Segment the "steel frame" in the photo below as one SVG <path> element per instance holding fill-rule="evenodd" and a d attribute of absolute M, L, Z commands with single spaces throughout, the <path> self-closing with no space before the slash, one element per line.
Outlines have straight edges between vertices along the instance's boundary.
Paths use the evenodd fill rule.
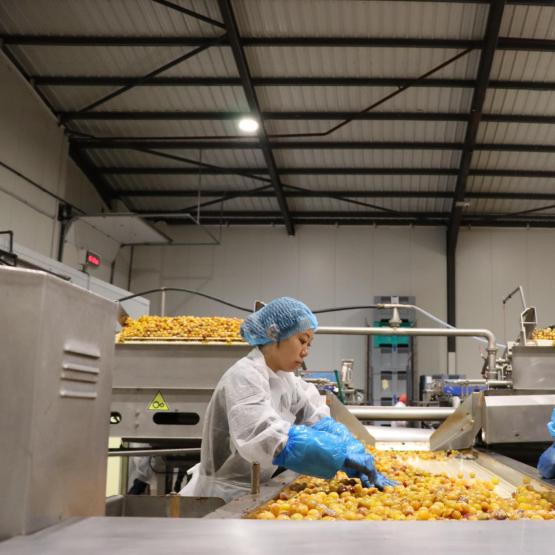
<path fill-rule="evenodd" d="M 339 111 L 310 111 L 294 112 L 284 111 L 280 112 L 269 111 L 260 113 L 263 120 L 293 120 L 297 121 L 324 120 L 347 120 L 345 119 L 372 121 L 441 121 L 468 122 L 470 118 L 468 113 L 446 112 L 373 112 L 362 113 Z M 245 112 L 197 111 L 193 112 L 181 111 L 96 111 L 90 112 L 60 111 L 55 114 L 64 122 L 72 120 L 123 120 L 127 121 L 208 120 L 235 120 L 245 115 Z M 518 123 L 551 124 L 555 123 L 555 116 L 516 114 L 483 114 L 482 121 L 501 123 Z M 272 138 L 271 134 L 267 137 Z"/>
<path fill-rule="evenodd" d="M 308 37 L 304 36 L 270 37 L 241 37 L 242 47 L 356 47 L 405 48 L 437 48 L 450 49 L 483 48 L 485 44 L 484 40 L 392 37 Z M 156 47 L 181 46 L 199 47 L 209 44 L 214 37 L 196 36 L 131 36 L 87 35 L 32 35 L 3 33 L 0 37 L 4 44 L 16 46 L 128 46 Z M 555 40 L 508 37 L 499 37 L 498 49 L 503 50 L 555 52 Z M 231 41 L 223 41 L 221 46 L 229 46 Z"/>
<path fill-rule="evenodd" d="M 129 136 L 116 140 L 107 137 L 95 138 L 77 138 L 70 133 L 71 155 L 94 183 L 104 201 L 109 203 L 115 198 L 131 198 L 135 196 L 175 196 L 176 192 L 167 190 L 153 193 L 137 190 L 126 192 L 118 191 L 107 177 L 121 173 L 172 174 L 199 173 L 199 168 L 96 168 L 87 154 L 87 150 L 106 148 L 145 150 L 152 149 L 174 150 L 181 149 L 254 149 L 262 147 L 268 168 L 201 168 L 207 174 L 235 174 L 243 171 L 247 175 L 270 176 L 258 180 L 272 182 L 282 210 L 287 198 L 318 196 L 365 198 L 454 198 L 459 202 L 465 198 L 503 198 L 517 200 L 554 200 L 554 194 L 503 193 L 487 194 L 460 193 L 465 188 L 459 185 L 455 192 L 431 192 L 417 193 L 393 191 L 316 191 L 296 190 L 280 182 L 272 151 L 276 149 L 368 149 L 447 150 L 462 151 L 463 159 L 459 173 L 459 182 L 471 150 L 554 153 L 554 145 L 506 144 L 476 143 L 469 140 L 468 134 L 476 127 L 476 109 L 473 101 L 473 114 L 458 113 L 318 112 L 261 112 L 256 97 L 255 86 L 404 86 L 408 80 L 400 77 L 373 78 L 323 77 L 251 77 L 246 61 L 245 49 L 270 46 L 309 46 L 403 48 L 434 48 L 451 49 L 478 48 L 489 52 L 489 31 L 483 40 L 373 37 L 240 37 L 229 0 L 218 0 L 225 21 L 219 21 L 183 7 L 169 0 L 151 0 L 156 3 L 185 14 L 215 27 L 214 32 L 227 31 L 224 36 L 66 36 L 1 34 L 2 47 L 46 103 L 53 109 L 39 87 L 105 85 L 123 88 L 77 112 L 63 111 L 55 115 L 64 123 L 74 120 L 171 120 L 234 119 L 243 114 L 227 112 L 121 112 L 90 110 L 134 86 L 242 86 L 249 98 L 249 107 L 254 106 L 262 124 L 267 120 L 364 120 L 452 121 L 468 123 L 468 131 L 464 143 L 429 142 L 305 141 L 278 142 L 266 133 L 261 143 L 233 137 L 219 137 L 206 140 L 198 138 L 147 138 L 142 141 Z M 87 46 L 189 46 L 201 50 L 216 45 L 232 49 L 240 72 L 240 77 L 170 77 L 158 75 L 164 71 L 164 66 L 144 77 L 101 77 L 28 75 L 8 47 L 12 45 Z M 389 175 L 457 175 L 452 168 L 348 168 L 283 168 L 280 174 Z M 497 46 L 499 50 L 555 52 L 555 41 L 506 37 L 499 37 Z M 482 114 L 481 121 L 510 123 L 555 124 L 555 116 L 540 116 L 520 114 Z M 555 82 L 492 80 L 485 87 L 502 89 L 555 91 Z M 441 79 L 430 77 L 417 83 L 418 87 L 461 87 L 485 90 L 478 79 Z M 555 171 L 491 170 L 468 170 L 467 175 L 554 178 Z M 250 191 L 207 190 L 223 199 L 250 196 L 265 197 L 271 195 L 267 186 Z M 508 0 L 507 4 L 536 5 L 554 5 L 549 0 Z M 485 0 L 467 0 L 468 3 L 497 5 L 501 2 Z M 189 191 L 179 191 L 184 198 L 189 196 Z"/>
<path fill-rule="evenodd" d="M 373 77 L 252 77 L 252 85 L 269 87 L 278 86 L 315 86 L 384 87 L 398 87 L 404 84 L 410 78 L 392 77 L 377 78 Z M 73 87 L 92 86 L 121 86 L 128 83 L 132 76 L 75 76 L 53 75 L 32 75 L 31 78 L 37 86 L 69 86 Z M 135 86 L 189 86 L 193 87 L 206 86 L 241 86 L 241 78 L 233 77 L 200 77 L 178 76 L 163 76 L 153 78 Z M 490 80 L 489 89 L 550 91 L 555 90 L 555 82 L 502 80 Z M 442 88 L 475 88 L 475 80 L 469 79 L 428 78 L 419 83 L 419 87 Z"/>
<path fill-rule="evenodd" d="M 471 162 L 476 145 L 476 140 L 481 119 L 493 61 L 496 49 L 500 40 L 499 36 L 506 0 L 492 0 L 489 8 L 484 41 L 484 46 L 481 53 L 476 82 L 471 105 L 470 117 L 467 127 L 452 207 L 446 234 L 446 246 L 447 254 L 446 258 L 447 292 L 447 320 L 449 324 L 456 326 L 456 249 L 459 231 L 462 220 L 467 182 L 470 171 Z M 448 353 L 456 353 L 456 337 L 448 339 Z"/>
<path fill-rule="evenodd" d="M 72 138 L 71 142 L 78 147 L 86 150 L 103 149 L 134 149 L 138 148 L 172 150 L 218 150 L 222 149 L 237 150 L 250 150 L 259 148 L 259 143 L 248 139 L 240 140 L 202 140 L 198 139 L 193 141 L 177 137 L 173 138 L 116 138 L 104 137 L 102 138 Z M 332 141 L 328 140 L 314 141 L 299 140 L 285 141 L 268 141 L 272 150 L 333 149 L 348 150 L 353 149 L 376 150 L 430 150 L 453 151 L 465 149 L 465 143 L 433 142 L 375 141 Z M 476 143 L 474 150 L 483 151 L 524 152 L 532 152 L 555 153 L 555 144 L 544 144 Z"/>
<path fill-rule="evenodd" d="M 243 89 L 252 115 L 259 122 L 258 139 L 271 180 L 288 235 L 294 235 L 295 231 L 289 210 L 272 150 L 266 133 L 265 126 L 256 92 L 253 85 L 250 71 L 232 6 L 229 0 L 218 0 L 218 5 L 227 30 L 227 35 L 241 80 Z"/>
<path fill-rule="evenodd" d="M 268 174 L 268 169 L 264 167 L 205 167 L 201 168 L 195 167 L 164 167 L 154 166 L 150 167 L 134 166 L 106 166 L 97 168 L 99 173 L 105 175 L 196 175 L 200 173 L 212 175 L 242 175 L 246 177 L 254 177 Z M 334 167 L 290 167 L 280 169 L 280 174 L 285 175 L 415 175 L 438 176 L 459 176 L 459 169 L 449 168 L 365 167 Z M 536 178 L 555 178 L 555 171 L 531 170 L 476 169 L 475 169 L 470 169 L 468 175 L 477 176 L 525 177 Z"/>
<path fill-rule="evenodd" d="M 350 190 L 306 190 L 300 191 L 290 190 L 288 185 L 284 183 L 284 195 L 289 198 L 327 198 L 337 196 L 353 198 L 401 198 L 416 199 L 420 198 L 437 199 L 454 199 L 454 191 L 395 191 L 381 189 L 368 191 Z M 127 189 L 114 191 L 118 197 L 139 198 L 196 198 L 200 195 L 198 189 L 176 189 L 154 190 Z M 468 191 L 465 197 L 469 199 L 524 200 L 531 201 L 555 201 L 555 193 L 498 192 L 485 193 Z M 235 198 L 273 198 L 276 194 L 267 190 L 268 186 L 261 187 L 257 190 L 249 190 L 241 191 L 230 189 L 217 189 L 204 186 L 202 192 L 202 198 L 223 197 L 231 194 Z"/>

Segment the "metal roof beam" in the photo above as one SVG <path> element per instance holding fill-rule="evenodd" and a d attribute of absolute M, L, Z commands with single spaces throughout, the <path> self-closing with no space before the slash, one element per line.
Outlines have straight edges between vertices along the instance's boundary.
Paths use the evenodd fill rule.
<path fill-rule="evenodd" d="M 256 86 L 316 86 L 397 87 L 405 85 L 410 78 L 393 77 L 381 78 L 351 77 L 252 77 L 252 83 Z M 37 86 L 122 86 L 128 83 L 132 76 L 74 76 L 52 75 L 35 75 L 30 77 Z M 153 78 L 141 83 L 137 83 L 136 86 L 241 86 L 240 78 L 228 77 L 199 77 L 177 76 L 164 76 Z M 555 82 L 531 81 L 491 80 L 488 88 L 508 90 L 526 90 L 549 91 L 555 90 Z M 449 88 L 475 88 L 475 80 L 467 79 L 454 79 L 426 78 L 418 83 L 418 87 Z"/>
<path fill-rule="evenodd" d="M 318 37 L 293 36 L 289 37 L 241 37 L 242 47 L 366 47 L 413 48 L 435 48 L 452 49 L 481 48 L 485 45 L 483 40 L 392 37 Z M 185 36 L 141 36 L 65 35 L 43 35 L 7 34 L 0 34 L 0 40 L 8 45 L 23 46 L 37 45 L 52 46 L 128 46 L 147 47 L 188 46 L 197 47 L 205 45 L 215 37 Z M 555 40 L 508 37 L 500 37 L 498 46 L 500 50 L 540 51 L 555 52 Z M 229 41 L 223 41 L 221 46 L 230 45 Z"/>
<path fill-rule="evenodd" d="M 419 220 L 401 218 L 384 220 L 369 217 L 365 218 L 354 216 L 348 219 L 340 219 L 332 217 L 326 218 L 295 218 L 296 225 L 330 225 L 353 226 L 368 226 L 372 225 L 393 226 L 445 226 L 447 219 L 438 218 Z M 555 219 L 542 221 L 491 220 L 486 218 L 469 221 L 463 221 L 464 225 L 475 227 L 481 227 L 538 228 L 555 228 Z M 225 213 L 217 217 L 203 218 L 203 225 L 218 225 L 222 224 L 237 225 L 274 225 L 282 223 L 279 218 L 256 219 L 248 218 L 226 218 Z M 170 218 L 165 221 L 170 225 L 196 225 L 190 219 L 182 218 Z"/>
<path fill-rule="evenodd" d="M 289 198 L 327 198 L 337 196 L 356 198 L 371 198 L 436 199 L 453 198 L 455 192 L 445 191 L 403 191 L 381 190 L 362 191 L 356 190 L 325 190 L 289 191 L 285 185 L 284 195 Z M 116 195 L 121 197 L 154 198 L 198 198 L 199 190 L 168 189 L 154 190 L 128 189 L 115 191 Z M 467 199 L 523 200 L 530 201 L 555 201 L 555 193 L 500 192 L 486 193 L 469 191 L 466 195 Z M 200 192 L 203 199 L 215 197 L 222 197 L 230 194 L 237 198 L 271 198 L 275 195 L 270 191 L 240 191 L 232 189 L 222 189 L 208 188 L 205 184 Z"/>
<path fill-rule="evenodd" d="M 342 120 L 346 119 L 371 120 L 404 120 L 427 121 L 467 121 L 469 117 L 467 113 L 437 113 L 415 112 L 370 112 L 362 113 L 339 111 L 272 112 L 268 111 L 261 114 L 264 120 Z M 164 121 L 171 120 L 236 120 L 246 115 L 244 112 L 222 111 L 98 111 L 89 112 L 61 111 L 57 113 L 62 121 L 77 120 L 125 120 L 129 121 L 156 120 Z"/>
<path fill-rule="evenodd" d="M 470 118 L 467 127 L 461 159 L 451 214 L 451 218 L 447 235 L 448 250 L 456 248 L 458 233 L 462 218 L 463 204 L 466 191 L 466 183 L 469 174 L 479 126 L 482 118 L 484 104 L 494 57 L 499 37 L 499 33 L 505 7 L 505 0 L 492 0 L 489 10 L 485 34 L 485 44 L 480 57 L 476 83 L 471 104 Z M 449 320 L 454 326 L 454 317 Z"/>
<path fill-rule="evenodd" d="M 410 175 L 459 176 L 459 170 L 448 168 L 412 168 L 400 167 L 396 168 L 360 167 L 337 167 L 308 167 L 282 168 L 279 172 L 284 175 Z M 235 175 L 239 174 L 256 176 L 267 175 L 268 169 L 264 167 L 256 168 L 231 167 L 227 168 L 173 167 L 139 167 L 117 166 L 98 167 L 99 173 L 110 175 L 196 175 L 200 173 L 210 175 Z M 506 177 L 555 178 L 555 171 L 524 170 L 516 169 L 505 170 L 501 169 L 470 169 L 469 175 L 477 176 Z"/>
<path fill-rule="evenodd" d="M 258 139 L 263 154 L 276 196 L 288 234 L 293 236 L 295 231 L 281 183 L 274 157 L 268 140 L 260 107 L 256 92 L 252 83 L 251 76 L 239 31 L 231 3 L 227 0 L 218 0 L 218 4 L 227 32 L 228 38 L 242 83 L 243 88 L 252 116 L 259 121 Z"/>
<path fill-rule="evenodd" d="M 409 218 L 417 219 L 422 218 L 447 218 L 449 213 L 439 212 L 403 212 L 367 211 L 362 210 L 357 212 L 350 211 L 346 212 L 342 211 L 304 211 L 292 212 L 292 217 L 307 218 L 329 217 L 342 218 L 350 218 L 354 216 L 365 217 L 369 217 L 382 219 Z M 231 218 L 251 218 L 255 219 L 266 218 L 280 218 L 280 211 L 241 210 L 221 211 L 216 210 L 214 211 L 205 211 L 201 212 L 201 217 L 217 217 L 221 214 Z M 165 214 L 168 218 L 174 215 L 178 216 L 184 212 L 180 211 L 165 211 L 135 210 L 135 213 L 142 215 L 157 214 Z"/>
<path fill-rule="evenodd" d="M 294 220 L 303 219 L 309 221 L 315 219 L 326 219 L 332 221 L 343 221 L 348 224 L 351 219 L 362 219 L 380 221 L 384 223 L 401 219 L 411 223 L 421 222 L 425 220 L 434 221 L 438 224 L 447 223 L 451 214 L 447 212 L 402 212 L 392 213 L 377 211 L 297 211 L 291 213 Z M 513 218 L 493 213 L 482 213 L 465 216 L 465 225 L 492 225 L 496 227 L 503 225 L 511 225 L 542 224 L 555 225 L 555 214 L 541 217 Z M 202 211 L 202 219 L 204 223 L 209 219 L 217 220 L 221 218 L 231 220 L 238 219 L 256 222 L 267 220 L 279 221 L 281 216 L 279 211 L 236 210 L 222 211 Z M 181 216 L 182 212 L 138 210 L 134 212 L 146 218 L 151 217 L 172 221 Z"/>
<path fill-rule="evenodd" d="M 107 137 L 94 139 L 80 138 L 71 139 L 72 144 L 87 150 L 100 149 L 112 149 L 116 150 L 141 148 L 175 150 L 184 149 L 199 150 L 250 150 L 259 148 L 259 142 L 250 140 L 238 141 L 223 140 L 219 141 L 211 140 L 204 141 L 200 140 L 190 141 L 179 139 L 156 140 L 135 138 L 121 139 L 112 139 Z M 438 142 L 367 141 L 295 141 L 269 141 L 270 147 L 274 150 L 308 149 L 313 150 L 319 149 L 346 150 L 358 149 L 367 150 L 426 150 L 455 151 L 464 149 L 464 143 Z M 478 143 L 474 148 L 479 151 L 532 152 L 555 153 L 555 144 L 521 144 L 499 143 Z"/>
<path fill-rule="evenodd" d="M 470 117 L 468 113 L 410 112 L 376 112 L 358 113 L 339 111 L 306 111 L 302 112 L 262 112 L 263 120 L 272 120 L 323 121 L 352 119 L 370 121 L 458 121 L 467 122 Z M 132 121 L 207 120 L 235 120 L 245 115 L 243 112 L 203 111 L 188 112 L 182 111 L 103 111 L 84 112 L 62 111 L 56 113 L 62 121 L 79 120 L 103 120 L 107 121 L 118 120 Z M 555 116 L 519 114 L 482 114 L 482 121 L 504 123 L 522 123 L 555 124 Z"/>

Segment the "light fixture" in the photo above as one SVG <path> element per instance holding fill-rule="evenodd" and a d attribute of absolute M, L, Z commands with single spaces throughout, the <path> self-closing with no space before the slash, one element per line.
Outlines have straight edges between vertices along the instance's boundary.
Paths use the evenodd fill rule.
<path fill-rule="evenodd" d="M 238 123 L 238 128 L 244 132 L 253 133 L 257 131 L 259 127 L 259 123 L 255 119 L 251 117 L 245 117 L 240 119 Z"/>

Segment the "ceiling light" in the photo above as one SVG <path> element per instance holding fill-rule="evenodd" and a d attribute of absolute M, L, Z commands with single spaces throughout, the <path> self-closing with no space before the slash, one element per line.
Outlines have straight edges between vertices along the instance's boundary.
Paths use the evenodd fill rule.
<path fill-rule="evenodd" d="M 250 117 L 245 117 L 238 121 L 238 126 L 241 131 L 246 132 L 253 133 L 257 131 L 259 127 L 259 123 L 254 119 Z"/>

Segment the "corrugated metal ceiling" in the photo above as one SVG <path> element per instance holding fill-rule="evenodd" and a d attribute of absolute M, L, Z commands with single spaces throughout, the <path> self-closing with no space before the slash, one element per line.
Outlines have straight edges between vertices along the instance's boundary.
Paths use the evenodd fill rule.
<path fill-rule="evenodd" d="M 145 46 L 19 46 L 13 49 L 32 75 L 93 76 L 141 77 L 193 50 L 191 46 L 176 47 L 170 46 L 161 47 Z M 213 76 L 230 77 L 238 77 L 238 72 L 229 48 L 214 46 L 164 71 L 163 76 L 168 77 L 186 76 L 191 77 L 209 77 Z M 75 92 L 80 93 L 83 88 L 79 87 Z"/>
<path fill-rule="evenodd" d="M 429 122 L 396 120 L 386 121 L 371 121 L 357 120 L 336 131 L 332 135 L 325 137 L 305 137 L 302 141 L 327 141 L 331 140 L 339 142 L 348 141 L 402 141 L 415 142 L 420 141 L 463 142 L 466 128 L 466 124 L 462 122 Z M 296 121 L 292 120 L 282 121 L 273 120 L 266 122 L 266 127 L 270 134 L 297 133 L 322 133 L 339 123 L 339 120 L 310 121 Z M 298 139 L 281 138 L 280 141 L 285 142 Z"/>
<path fill-rule="evenodd" d="M 399 176 L 383 175 L 354 175 L 350 176 L 342 175 L 288 175 L 283 181 L 290 185 L 307 188 L 314 191 L 366 191 L 404 191 L 411 192 L 434 191 L 442 192 L 454 190 L 457 177 L 445 176 L 411 176 L 403 175 Z"/>
<path fill-rule="evenodd" d="M 360 111 L 394 91 L 390 88 L 382 87 L 363 88 L 359 87 L 333 87 L 329 86 L 313 87 L 303 86 L 271 87 L 261 86 L 257 88 L 260 101 L 265 110 L 274 111 Z M 465 113 L 469 111 L 472 91 L 465 89 L 432 89 L 421 87 L 414 87 L 397 96 L 373 111 L 419 111 L 428 112 L 433 111 L 444 112 Z"/>
<path fill-rule="evenodd" d="M 500 32 L 500 36 L 522 37 L 526 37 L 538 39 L 555 39 L 555 7 L 545 6 L 508 5 L 505 9 L 504 15 Z"/>
<path fill-rule="evenodd" d="M 458 168 L 460 161 L 460 153 L 451 151 L 432 151 L 408 150 L 404 151 L 392 150 L 357 150 L 353 149 L 345 150 L 314 149 L 308 150 L 276 151 L 276 160 L 280 161 L 280 167 L 294 168 L 301 167 L 351 168 L 370 167 L 431 168 Z"/>
<path fill-rule="evenodd" d="M 206 175 L 198 174 L 196 175 L 112 175 L 108 176 L 108 180 L 116 189 L 125 191 L 134 190 L 154 191 L 155 190 L 190 190 L 203 192 L 208 189 L 225 190 L 231 191 L 236 190 L 241 191 L 260 187 L 265 184 L 257 180 L 235 175 Z M 289 177 L 287 181 L 292 181 Z"/>
<path fill-rule="evenodd" d="M 289 199 L 289 203 L 293 211 L 300 212 L 316 211 L 339 212 L 353 212 L 354 217 L 365 212 L 380 212 L 395 211 L 403 213 L 414 212 L 443 212 L 450 209 L 451 200 L 445 199 L 427 199 L 385 198 L 379 197 L 370 199 L 356 199 L 368 205 L 366 206 L 358 205 L 344 201 L 327 198 L 297 198 Z"/>
<path fill-rule="evenodd" d="M 532 144 L 555 144 L 555 126 L 551 124 L 531 124 L 483 122 L 479 127 L 478 141 L 488 143 L 509 143 Z"/>
<path fill-rule="evenodd" d="M 185 136 L 212 136 L 223 137 L 236 135 L 238 131 L 236 121 L 232 120 L 169 120 L 155 121 L 141 120 L 137 121 L 115 120 L 106 121 L 84 120 L 72 121 L 72 127 L 82 132 L 102 137 L 125 137 L 129 138 L 144 137 L 162 137 L 179 138 Z M 251 137 L 246 139 L 248 141 L 252 141 Z"/>
<path fill-rule="evenodd" d="M 2 0 L 2 28 L 7 32 L 14 33 L 64 35 L 112 35 L 131 36 L 135 35 L 170 36 L 186 35 L 199 36 L 216 36 L 222 32 L 214 27 L 164 6 L 148 0 Z M 213 0 L 171 0 L 176 4 L 216 19 L 220 17 L 217 5 Z"/>
<path fill-rule="evenodd" d="M 503 152 L 495 151 L 489 152 L 484 151 L 475 153 L 473 160 L 473 167 L 484 169 L 509 169 L 532 170 L 555 171 L 555 153 L 519 152 Z"/>
<path fill-rule="evenodd" d="M 185 150 L 179 149 L 170 151 L 156 148 L 153 152 L 160 152 L 162 156 L 151 153 L 133 150 L 121 149 L 99 149 L 91 151 L 90 156 L 93 161 L 98 167 L 111 166 L 162 167 L 190 167 L 192 164 L 182 163 L 178 160 L 164 157 L 163 154 L 173 157 L 179 157 L 217 166 L 233 168 L 238 167 L 264 167 L 264 160 L 261 151 L 248 149 L 238 150 Z"/>
<path fill-rule="evenodd" d="M 498 193 L 502 192 L 511 193 L 538 194 L 547 194 L 555 195 L 555 180 L 551 178 L 504 177 L 498 177 L 470 176 L 468 183 L 468 190 L 472 192 L 483 193 Z M 520 209 L 520 203 L 514 206 L 515 210 Z"/>
<path fill-rule="evenodd" d="M 332 36 L 367 37 L 412 37 L 480 39 L 483 35 L 488 6 L 476 4 L 440 3 L 432 2 L 404 2 L 341 0 L 327 0 L 323 3 L 315 0 L 286 0 L 279 2 L 272 0 L 237 0 L 234 4 L 237 17 L 248 36 Z"/>
<path fill-rule="evenodd" d="M 247 112 L 248 108 L 242 87 L 222 87 L 204 86 L 195 88 L 185 87 L 162 87 L 134 88 L 104 103 L 98 110 L 131 111 L 241 111 Z M 87 87 L 83 89 L 75 87 L 44 87 L 45 92 L 49 95 L 56 109 L 65 111 L 78 110 L 117 89 L 117 87 Z"/>
<path fill-rule="evenodd" d="M 242 37 L 289 37 L 483 40 L 489 6 L 483 3 L 328 0 L 233 0 L 233 5 Z M 398 121 L 354 121 L 328 136 L 281 138 L 315 145 L 311 148 L 273 149 L 278 169 L 309 168 L 357 169 L 365 167 L 459 169 L 467 124 L 462 121 Z M 0 4 L 0 32 L 9 34 L 141 37 L 217 37 L 223 30 L 149 0 L 49 0 L 6 0 Z M 336 46 L 267 46 L 244 47 L 251 74 L 258 78 L 415 78 L 458 52 L 449 46 L 435 48 Z M 547 50 L 498 50 L 494 55 L 491 79 L 515 81 L 511 87 L 489 89 L 484 108 L 485 114 L 555 116 L 555 86 L 540 91 L 518 89 L 519 81 L 555 82 L 555 6 L 506 5 L 500 36 L 554 41 Z M 86 46 L 10 45 L 9 50 L 29 74 L 37 76 L 141 77 L 194 48 L 169 46 Z M 256 86 L 260 106 L 263 112 L 290 112 L 292 119 L 265 121 L 268 134 L 324 133 L 340 120 L 297 120 L 298 112 L 357 112 L 396 90 L 391 86 L 303 85 Z M 136 87 L 99 106 L 95 111 L 123 111 L 139 117 L 138 112 L 248 112 L 249 108 L 242 85 L 151 86 Z M 555 125 L 532 123 L 521 120 L 507 123 L 481 122 L 471 169 L 555 172 L 555 153 L 480 151 L 480 143 L 555 145 Z M 480 54 L 476 50 L 435 74 L 434 79 L 465 80 L 465 86 L 413 87 L 376 108 L 376 112 L 469 114 Z M 229 140 L 238 134 L 234 120 L 84 120 L 69 121 L 70 129 L 100 137 L 146 138 L 205 136 Z M 403 191 L 407 193 L 454 192 L 457 176 L 338 175 L 282 175 L 283 183 L 314 190 L 351 191 Z M 105 175 L 105 179 L 119 190 L 243 190 L 260 186 L 262 182 L 234 175 Z M 238 78 L 239 73 L 230 47 L 217 45 L 162 73 L 161 77 Z M 519 192 L 555 194 L 551 179 L 536 177 L 469 176 L 467 187 L 469 193 L 498 194 Z M 200 149 L 196 147 L 167 150 L 171 155 L 188 157 L 227 168 L 266 167 L 261 149 Z M 82 86 L 54 85 L 39 87 L 57 112 L 77 111 L 119 88 L 115 86 Z M 181 163 L 131 150 L 112 149 L 104 148 L 84 151 L 96 166 L 177 167 Z M 361 200 L 406 212 L 451 212 L 451 198 L 368 198 Z M 465 214 L 507 213 L 541 207 L 550 201 L 474 198 Z M 288 197 L 291 211 L 346 212 L 363 213 L 369 209 L 331 199 Z M 354 143 L 345 148 L 318 147 L 317 142 L 409 142 L 458 143 L 431 148 L 361 148 Z M 132 206 L 141 210 L 167 210 L 190 205 L 194 198 L 133 197 Z M 225 211 L 279 211 L 275 198 L 240 198 L 224 203 Z M 177 5 L 223 21 L 215 0 L 173 0 Z"/>
<path fill-rule="evenodd" d="M 323 47 L 250 47 L 246 49 L 249 64 L 253 77 L 270 77 L 274 76 L 287 77 L 389 77 L 416 78 L 458 54 L 458 50 L 422 48 L 409 48 L 335 47 L 331 46 Z M 437 72 L 433 77 L 442 78 L 474 79 L 478 65 L 479 53 L 473 52 Z"/>

